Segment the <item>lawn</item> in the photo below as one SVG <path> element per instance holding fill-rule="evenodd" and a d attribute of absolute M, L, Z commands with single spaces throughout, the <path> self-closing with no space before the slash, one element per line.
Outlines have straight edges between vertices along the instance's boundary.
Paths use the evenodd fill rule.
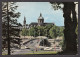
<path fill-rule="evenodd" d="M 55 51 L 39 51 L 35 52 L 37 51 L 33 52 L 33 50 L 31 53 L 19 54 L 14 54 L 17 55 L 25 55 L 36 54 L 34 55 L 43 54 L 57 54 L 59 52 Z M 6 54 L 1 54 L 4 55 L 8 55 Z"/>
<path fill-rule="evenodd" d="M 47 51 L 45 52 L 39 51 L 31 53 L 22 54 L 18 54 L 20 55 L 24 55 L 33 54 L 57 54 L 59 52 L 55 51 Z"/>

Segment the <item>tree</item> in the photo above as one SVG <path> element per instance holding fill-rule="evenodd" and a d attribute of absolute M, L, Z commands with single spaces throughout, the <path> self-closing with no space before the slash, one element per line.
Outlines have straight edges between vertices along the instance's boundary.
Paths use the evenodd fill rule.
<path fill-rule="evenodd" d="M 45 34 L 44 30 L 44 26 L 37 26 L 37 30 L 38 36 L 44 36 Z"/>
<path fill-rule="evenodd" d="M 49 30 L 55 25 L 46 25 L 44 28 L 45 37 L 46 36 L 50 38 L 50 35 Z"/>
<path fill-rule="evenodd" d="M 35 36 L 33 37 L 37 36 L 36 29 L 35 27 L 31 27 L 29 30 L 30 37 L 31 36 Z"/>
<path fill-rule="evenodd" d="M 59 27 L 59 36 L 63 36 L 64 38 L 64 27 Z"/>
<path fill-rule="evenodd" d="M 76 55 L 77 51 L 77 43 L 76 38 L 77 40 L 77 36 L 75 32 L 75 31 L 77 24 L 77 20 L 76 15 L 75 6 L 74 2 L 60 2 L 60 3 L 56 2 L 51 2 L 52 5 L 56 5 L 52 7 L 56 10 L 61 9 L 63 9 L 63 11 L 64 15 L 63 13 L 65 27 L 64 31 L 64 35 L 65 41 L 64 41 L 66 45 L 66 49 L 63 51 L 66 53 L 72 52 L 74 54 L 75 53 Z M 60 6 L 61 3 L 64 5 L 64 7 L 62 8 Z M 72 16 L 71 18 L 71 14 L 72 12 Z M 58 9 L 56 9 L 56 8 L 57 8 Z"/>
<path fill-rule="evenodd" d="M 59 36 L 63 36 L 63 29 L 64 28 L 60 27 L 54 25 L 49 31 L 49 33 L 51 37 L 51 38 L 55 38 Z"/>
<path fill-rule="evenodd" d="M 13 26 L 16 26 L 18 23 L 17 23 L 17 18 L 19 18 L 20 14 L 20 13 L 15 11 L 17 9 L 18 6 L 15 5 L 15 2 L 2 2 L 2 38 L 3 38 L 3 42 L 5 42 L 5 44 L 8 44 L 8 55 L 10 55 L 10 42 L 13 37 L 13 36 L 19 36 L 19 34 L 17 32 L 19 32 L 20 31 L 14 28 L 13 28 Z M 7 41 L 9 41 L 7 42 Z M 15 33 L 16 32 L 16 33 Z"/>
<path fill-rule="evenodd" d="M 52 27 L 49 31 L 51 38 L 56 38 L 57 36 L 57 29 L 56 31 L 55 27 L 56 26 Z"/>
<path fill-rule="evenodd" d="M 27 34 L 28 36 L 28 30 L 25 28 L 23 28 L 21 34 L 21 35 L 25 37 Z"/>

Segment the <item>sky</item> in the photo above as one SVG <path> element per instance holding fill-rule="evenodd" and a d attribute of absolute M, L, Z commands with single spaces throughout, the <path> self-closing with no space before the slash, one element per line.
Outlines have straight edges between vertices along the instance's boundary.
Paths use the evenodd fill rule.
<path fill-rule="evenodd" d="M 17 11 L 21 13 L 21 15 L 18 19 L 18 23 L 19 21 L 22 25 L 23 24 L 24 16 L 26 17 L 26 24 L 30 24 L 32 22 L 38 22 L 38 18 L 40 15 L 41 12 L 44 19 L 44 22 L 51 23 L 53 23 L 57 26 L 64 26 L 64 20 L 63 15 L 63 11 L 59 9 L 60 10 L 54 10 L 50 3 L 48 2 L 17 2 L 16 5 L 18 5 Z"/>

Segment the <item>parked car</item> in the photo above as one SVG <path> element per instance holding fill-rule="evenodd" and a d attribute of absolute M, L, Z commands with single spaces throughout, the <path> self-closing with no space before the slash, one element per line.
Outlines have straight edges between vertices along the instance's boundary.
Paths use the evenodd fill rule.
<path fill-rule="evenodd" d="M 52 48 L 50 47 L 45 47 L 44 50 L 52 50 Z"/>

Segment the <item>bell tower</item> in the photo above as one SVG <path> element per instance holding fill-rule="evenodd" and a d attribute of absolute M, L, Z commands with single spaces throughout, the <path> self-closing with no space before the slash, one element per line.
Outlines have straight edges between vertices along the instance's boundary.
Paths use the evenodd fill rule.
<path fill-rule="evenodd" d="M 23 27 L 24 28 L 26 28 L 26 19 L 24 15 Z"/>

